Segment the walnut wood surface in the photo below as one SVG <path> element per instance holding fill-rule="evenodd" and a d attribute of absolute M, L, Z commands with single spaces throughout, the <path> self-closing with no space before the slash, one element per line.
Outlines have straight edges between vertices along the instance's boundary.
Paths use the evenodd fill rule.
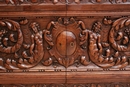
<path fill-rule="evenodd" d="M 130 73 L 130 35 L 130 0 L 1 0 L 0 3 L 0 83 L 0 87 L 130 87 Z"/>

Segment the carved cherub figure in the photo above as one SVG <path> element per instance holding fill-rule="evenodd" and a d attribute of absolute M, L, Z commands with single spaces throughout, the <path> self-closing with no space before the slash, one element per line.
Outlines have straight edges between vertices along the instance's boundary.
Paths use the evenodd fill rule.
<path fill-rule="evenodd" d="M 100 30 L 101 32 L 101 23 L 100 22 L 96 22 L 93 26 L 92 31 L 94 32 L 92 33 L 93 32 L 89 33 L 90 37 L 90 40 L 92 40 L 94 44 L 97 44 L 97 48 L 98 48 L 100 55 L 102 52 L 101 39 Z"/>
<path fill-rule="evenodd" d="M 43 35 L 42 31 L 39 31 L 39 27 L 38 23 L 34 22 L 30 24 L 30 28 L 33 30 L 33 34 L 31 36 L 32 43 L 30 47 L 30 53 L 33 54 L 33 50 L 34 48 L 35 42 L 38 43 L 37 41 L 40 41 L 41 43 L 42 39 L 42 35 Z"/>
<path fill-rule="evenodd" d="M 89 53 L 90 60 L 99 66 L 104 68 L 113 66 L 114 65 L 113 60 L 112 56 L 111 58 L 110 55 L 110 50 L 108 49 L 105 51 L 106 55 L 105 57 L 103 54 L 103 47 L 101 43 L 101 37 L 100 33 L 102 24 L 99 22 L 95 22 L 91 30 L 92 31 L 85 29 L 81 32 L 81 41 L 80 45 L 84 44 L 87 40 L 88 46 L 88 51 L 89 49 L 88 53 Z M 105 45 L 107 44 L 106 42 Z"/>
<path fill-rule="evenodd" d="M 28 50 L 29 48 L 29 54 L 30 52 L 31 56 L 28 56 L 25 50 L 22 54 L 24 58 L 30 59 L 30 61 L 28 62 L 34 63 L 32 62 L 37 61 L 37 57 L 36 56 L 39 50 L 40 51 L 42 52 L 43 50 L 42 51 L 43 47 L 41 48 L 40 44 L 41 46 L 43 44 L 43 40 L 42 35 L 43 37 L 43 32 L 39 30 L 39 24 L 36 22 L 32 22 L 30 25 L 30 27 L 33 32 L 33 34 L 31 36 L 31 45 L 27 47 L 25 43 L 24 46 L 25 48 L 26 46 Z"/>

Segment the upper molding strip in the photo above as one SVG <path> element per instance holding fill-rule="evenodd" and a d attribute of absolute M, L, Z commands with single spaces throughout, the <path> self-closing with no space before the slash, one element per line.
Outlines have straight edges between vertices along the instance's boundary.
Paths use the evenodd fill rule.
<path fill-rule="evenodd" d="M 14 5 L 18 6 L 19 5 L 25 5 L 40 4 L 49 4 L 47 3 L 52 4 L 50 3 L 55 4 L 61 3 L 64 4 L 70 4 L 74 3 L 79 4 L 81 3 L 86 4 L 130 4 L 130 0 L 0 0 L 0 5 Z"/>

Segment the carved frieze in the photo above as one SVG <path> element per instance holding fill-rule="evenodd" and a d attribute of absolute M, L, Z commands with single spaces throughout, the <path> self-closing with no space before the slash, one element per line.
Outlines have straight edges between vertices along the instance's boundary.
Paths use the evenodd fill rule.
<path fill-rule="evenodd" d="M 93 67 L 97 67 L 97 69 L 124 69 L 129 67 L 130 48 L 129 44 L 130 18 L 128 17 L 114 18 L 110 18 L 106 17 L 101 20 L 95 20 L 91 22 L 91 27 L 89 24 L 89 28 L 86 28 L 86 22 L 84 22 L 76 18 L 71 17 L 67 18 L 63 17 L 64 18 L 56 18 L 56 20 L 48 21 L 48 23 L 44 23 L 44 25 L 42 25 L 42 21 L 37 20 L 33 21 L 32 21 L 25 19 L 16 20 L 6 19 L 0 20 L 0 69 L 5 70 L 11 70 L 35 68 L 35 66 L 40 66 L 45 68 L 37 68 L 38 70 L 47 69 L 46 67 L 51 67 L 51 69 L 59 67 L 59 66 L 67 68 L 72 67 L 70 66 L 80 67 L 84 66 L 85 69 L 88 69 L 88 66 L 92 66 L 91 69 L 93 69 Z M 104 31 L 107 33 L 102 33 Z M 61 71 L 60 68 L 59 71 Z"/>

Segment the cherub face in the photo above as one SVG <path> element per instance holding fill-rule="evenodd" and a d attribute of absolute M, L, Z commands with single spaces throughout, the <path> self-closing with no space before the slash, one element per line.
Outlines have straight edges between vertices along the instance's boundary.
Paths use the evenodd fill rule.
<path fill-rule="evenodd" d="M 101 29 L 101 23 L 100 22 L 96 22 L 93 27 L 93 31 L 96 33 L 100 33 Z"/>
<path fill-rule="evenodd" d="M 101 29 L 100 31 L 100 28 L 96 27 L 94 28 L 94 32 L 99 33 L 100 33 Z"/>
<path fill-rule="evenodd" d="M 35 26 L 31 28 L 33 29 L 32 30 L 36 33 L 38 32 L 37 27 Z"/>
<path fill-rule="evenodd" d="M 30 24 L 31 27 L 35 34 L 36 33 L 38 32 L 38 24 L 35 22 L 34 22 Z"/>

